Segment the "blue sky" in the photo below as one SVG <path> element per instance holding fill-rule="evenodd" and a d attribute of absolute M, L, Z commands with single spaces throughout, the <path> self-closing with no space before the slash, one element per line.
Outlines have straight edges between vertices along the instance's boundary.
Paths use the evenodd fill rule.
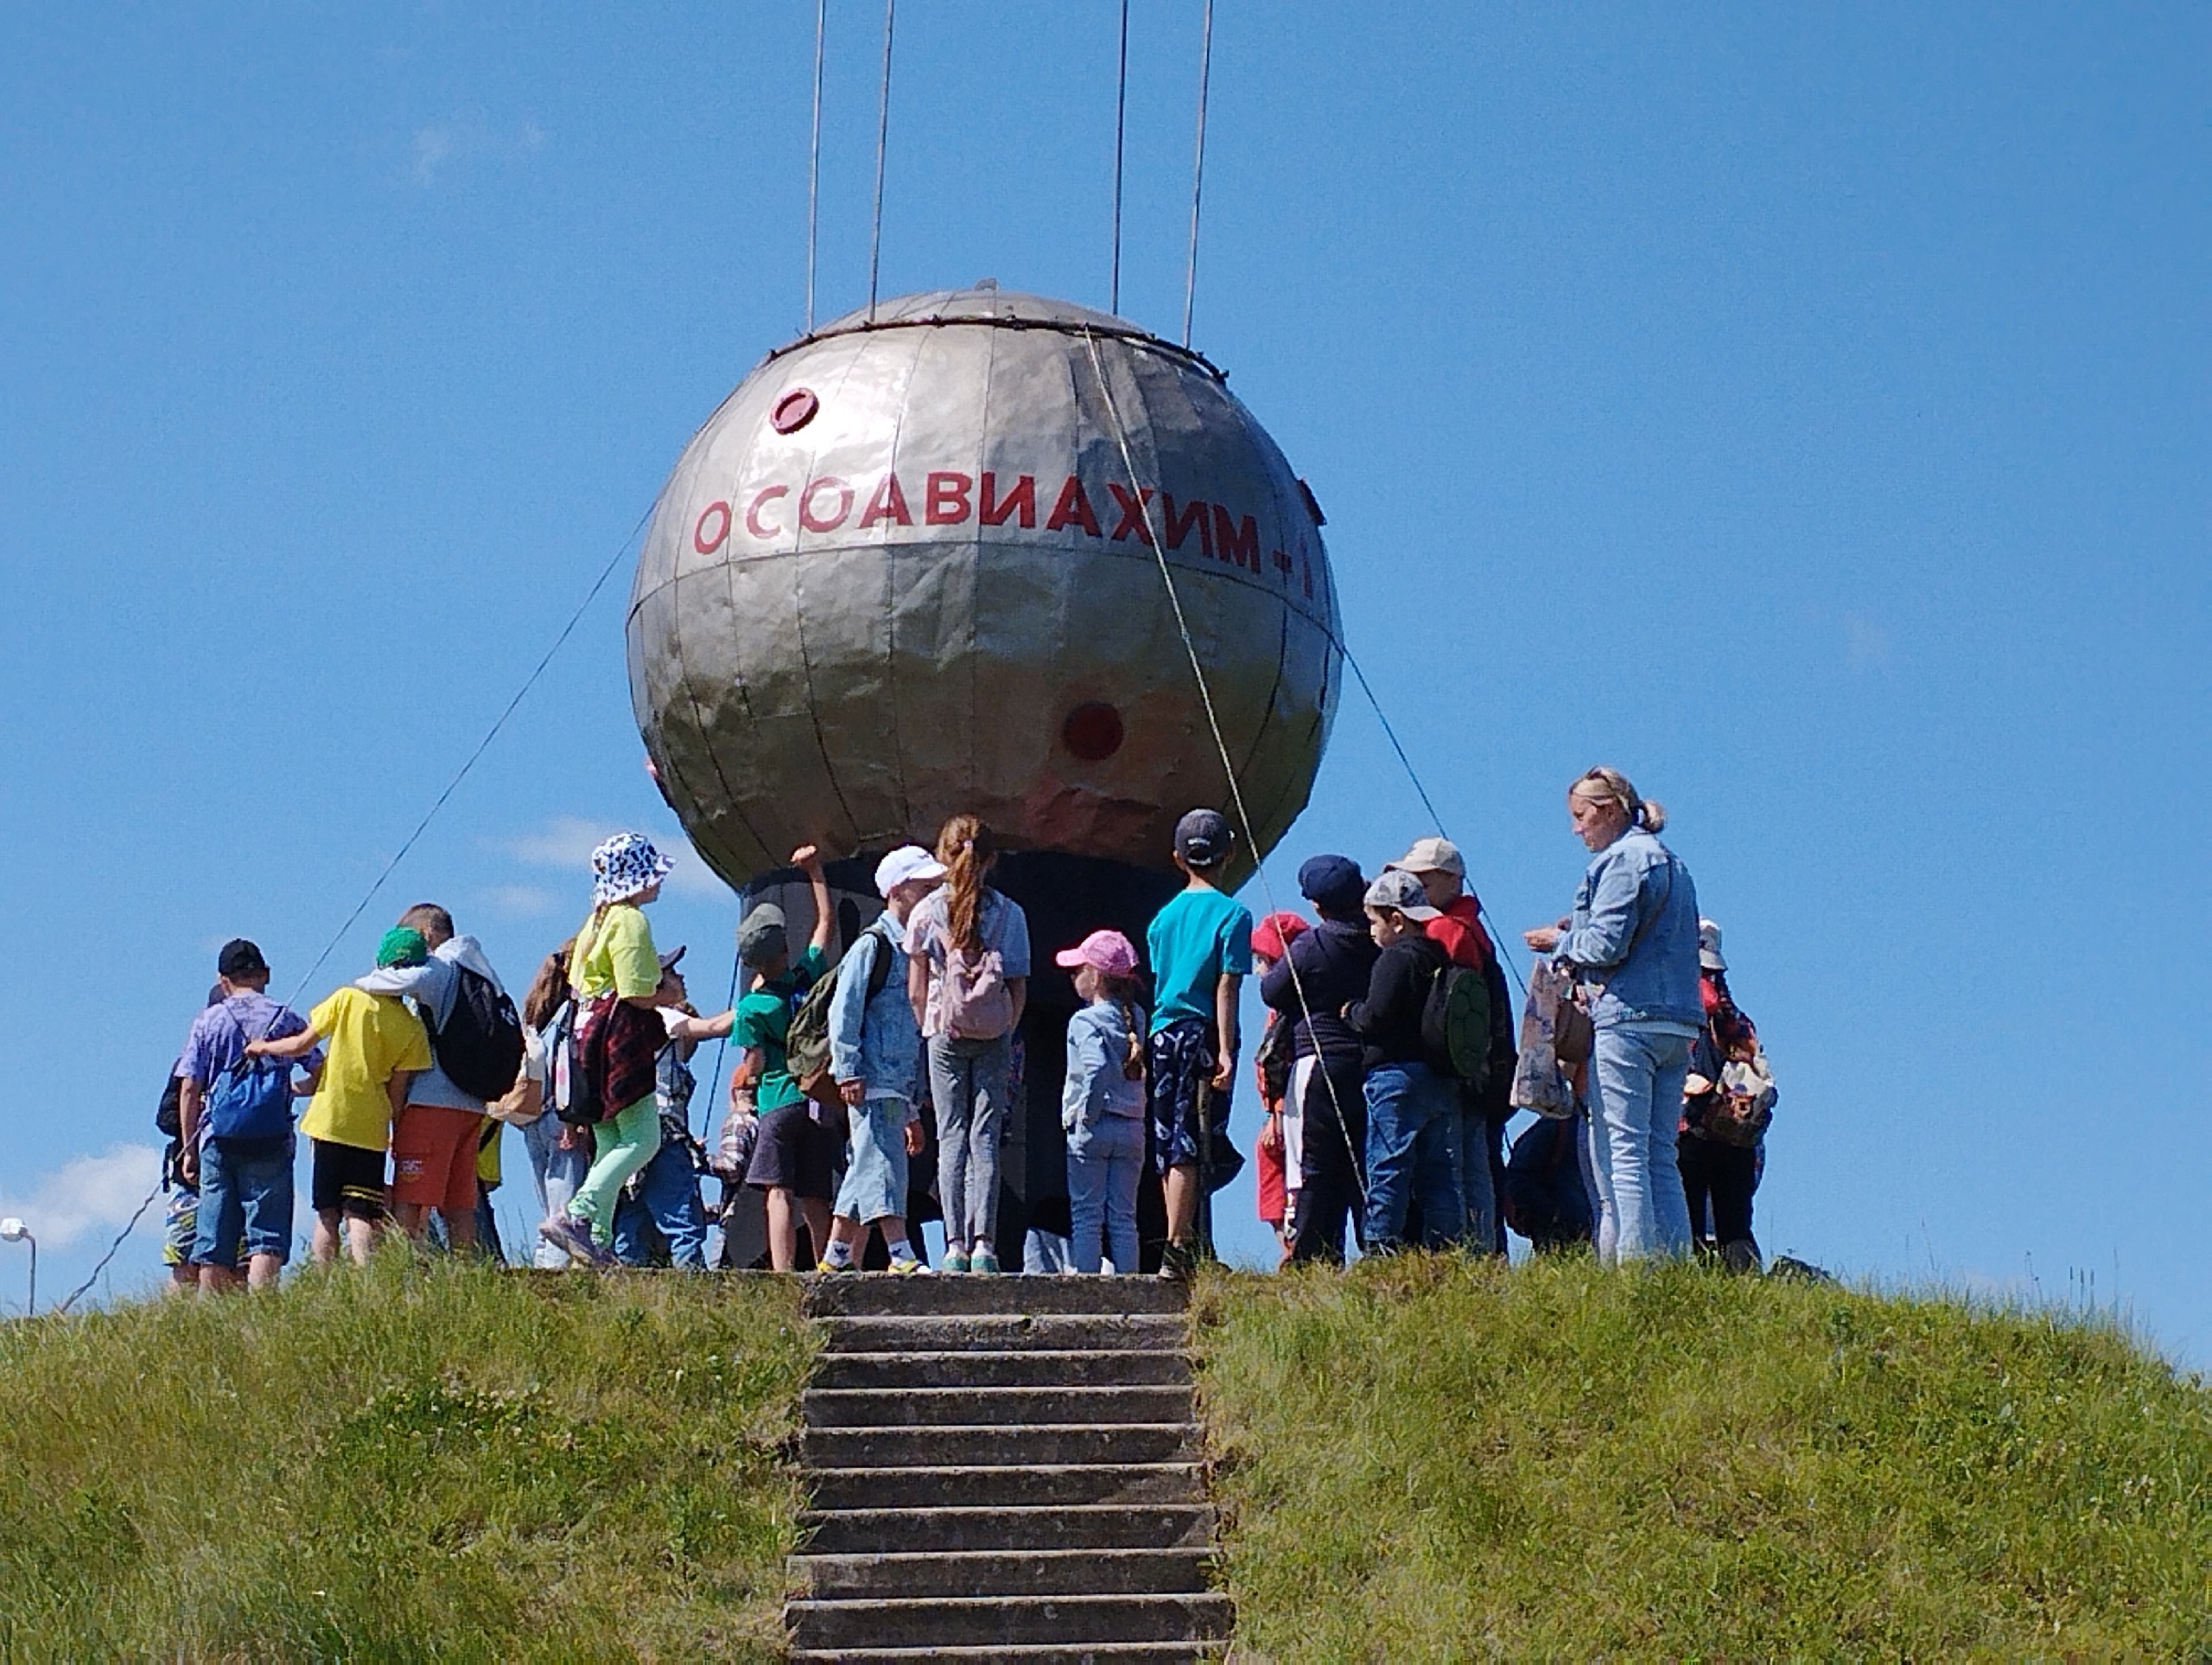
<path fill-rule="evenodd" d="M 1563 785 L 1601 759 L 1664 801 L 1783 1087 L 1758 1214 L 1764 1242 L 1858 1276 L 2119 1305 L 2173 1357 L 2212 1363 L 2207 997 L 2193 955 L 2208 933 L 2207 186 L 2202 9 L 1266 7 L 1221 0 L 1195 334 L 1326 505 L 1349 637 L 1502 923 L 1555 917 L 1580 871 Z M 19 1084 L 0 1117 L 0 1202 L 47 1230 L 46 1291 L 81 1276 L 149 1182 L 153 1095 L 228 935 L 256 936 L 289 991 L 567 619 L 713 404 L 802 321 L 810 6 L 559 9 L 334 5 L 12 10 L 0 23 L 1 898 L 29 975 L 0 1014 Z M 886 294 L 977 278 L 1104 304 L 1116 9 L 1106 1 L 992 9 L 902 4 L 882 256 Z M 607 826 L 675 830 L 642 771 L 623 677 L 620 577 L 309 994 L 365 962 L 387 912 L 425 895 L 447 901 L 517 979 L 583 906 L 577 855 Z M 1134 20 L 1124 312 L 1166 333 L 1179 327 L 1198 0 L 1138 0 Z M 880 10 L 831 3 L 820 310 L 864 299 Z M 1384 860 L 1422 829 L 1420 805 L 1356 694 L 1276 878 L 1317 848 Z M 661 933 L 721 952 L 734 905 L 696 873 L 662 905 Z M 156 1235 L 143 1226 L 112 1268 L 118 1293 L 153 1278 Z M 20 1250 L 0 1248 L 0 1300 L 20 1300 Z"/>

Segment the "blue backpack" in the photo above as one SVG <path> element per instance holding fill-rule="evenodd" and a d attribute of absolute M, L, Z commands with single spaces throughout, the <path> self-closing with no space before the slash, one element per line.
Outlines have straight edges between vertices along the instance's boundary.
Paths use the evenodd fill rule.
<path fill-rule="evenodd" d="M 242 1053 L 209 1087 L 206 1106 L 208 1136 L 219 1140 L 270 1140 L 289 1133 L 292 1125 L 291 1064 L 286 1060 L 249 1057 Z M 241 1039 L 257 1039 L 241 1026 Z"/>

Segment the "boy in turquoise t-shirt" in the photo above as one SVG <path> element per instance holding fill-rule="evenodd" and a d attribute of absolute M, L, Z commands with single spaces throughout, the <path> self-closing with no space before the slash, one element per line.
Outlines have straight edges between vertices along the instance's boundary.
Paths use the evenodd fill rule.
<path fill-rule="evenodd" d="M 1199 809 L 1185 814 L 1176 827 L 1174 860 L 1189 882 L 1153 919 L 1147 936 L 1155 995 L 1148 1045 L 1149 1109 L 1154 1161 L 1162 1178 L 1170 1236 L 1161 1268 L 1164 1275 L 1187 1276 L 1198 1259 L 1197 1217 L 1202 1185 L 1215 1190 L 1242 1166 L 1242 1157 L 1227 1141 L 1228 1113 L 1238 1053 L 1238 1000 L 1242 978 L 1250 972 L 1253 916 L 1214 882 L 1234 839 L 1225 818 L 1212 810 Z M 1209 1172 L 1201 1173 L 1202 1155 L 1211 1160 Z"/>

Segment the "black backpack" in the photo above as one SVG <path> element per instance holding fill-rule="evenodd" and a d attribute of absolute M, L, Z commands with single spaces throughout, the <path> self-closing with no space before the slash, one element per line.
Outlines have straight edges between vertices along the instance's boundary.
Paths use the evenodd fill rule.
<path fill-rule="evenodd" d="M 524 1045 L 521 1023 L 512 1001 L 486 977 L 456 963 L 454 1000 L 444 1025 L 429 1031 L 435 1062 L 456 1087 L 472 1096 L 487 1101 L 501 1097 L 512 1090 L 523 1064 Z"/>
<path fill-rule="evenodd" d="M 181 1137 L 181 1083 L 173 1068 L 165 1082 L 158 1103 L 155 1122 L 157 1131 L 168 1140 L 175 1141 Z"/>

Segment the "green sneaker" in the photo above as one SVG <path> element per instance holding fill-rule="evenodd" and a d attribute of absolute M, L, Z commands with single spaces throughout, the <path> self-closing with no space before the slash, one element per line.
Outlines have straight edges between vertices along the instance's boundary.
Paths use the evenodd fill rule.
<path fill-rule="evenodd" d="M 1001 1274 L 1001 1268 L 993 1250 L 987 1247 L 979 1246 L 973 1251 L 969 1260 L 969 1270 L 976 1274 L 995 1275 Z"/>
<path fill-rule="evenodd" d="M 903 1276 L 912 1275 L 929 1275 L 931 1269 L 915 1257 L 893 1258 L 889 1263 L 888 1269 L 892 1274 Z"/>
<path fill-rule="evenodd" d="M 965 1274 L 970 1271 L 970 1261 L 966 1253 L 957 1249 L 948 1250 L 943 1259 L 942 1270 L 948 1274 Z"/>

